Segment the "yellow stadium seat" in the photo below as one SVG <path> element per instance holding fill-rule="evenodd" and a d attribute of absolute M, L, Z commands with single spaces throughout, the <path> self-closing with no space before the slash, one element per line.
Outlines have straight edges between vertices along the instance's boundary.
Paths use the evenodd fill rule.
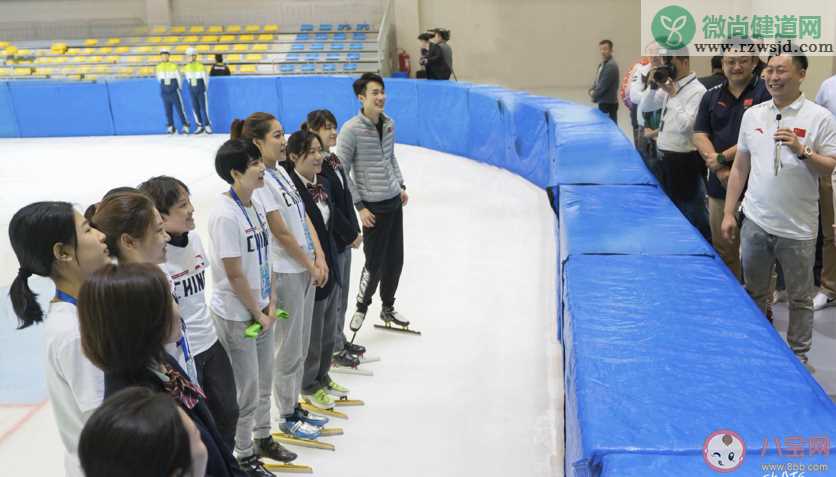
<path fill-rule="evenodd" d="M 162 40 L 162 38 L 161 37 L 153 36 L 147 38 L 147 42 L 153 44 L 157 44 L 161 42 Z"/>
<path fill-rule="evenodd" d="M 177 36 L 169 36 L 164 38 L 165 43 L 169 44 L 178 43 L 181 41 L 181 37 Z"/>
<path fill-rule="evenodd" d="M 171 62 L 178 63 L 184 61 L 184 56 L 175 54 L 176 55 L 171 55 L 171 59 L 170 57 Z"/>
<path fill-rule="evenodd" d="M 225 57 L 226 62 L 240 62 L 242 59 L 242 55 L 240 54 L 230 54 Z"/>
<path fill-rule="evenodd" d="M 67 62 L 69 58 L 65 57 L 56 57 L 52 59 L 52 63 L 57 64 L 63 64 Z"/>
<path fill-rule="evenodd" d="M 84 48 L 80 50 L 80 54 L 85 55 L 92 55 L 95 53 L 95 49 L 93 48 Z"/>
<path fill-rule="evenodd" d="M 147 46 L 142 46 L 137 48 L 136 48 L 135 52 L 137 53 L 144 54 L 151 53 L 152 49 L 151 47 Z"/>
<path fill-rule="evenodd" d="M 120 67 L 117 71 L 118 74 L 126 76 L 130 76 L 134 75 L 134 71 L 135 71 L 133 67 Z"/>
<path fill-rule="evenodd" d="M 189 35 L 191 36 L 187 36 L 182 40 L 186 43 L 195 43 L 199 41 L 199 37 L 195 35 Z"/>
<path fill-rule="evenodd" d="M 170 30 L 170 33 L 176 33 L 178 34 L 185 33 L 186 29 L 186 27 L 184 26 L 172 26 Z"/>
<path fill-rule="evenodd" d="M 219 53 L 223 53 L 228 52 L 230 48 L 229 45 L 223 44 L 219 44 L 214 47 L 214 51 Z"/>
<path fill-rule="evenodd" d="M 194 26 L 191 26 L 188 31 L 190 33 L 203 33 L 205 30 L 204 26 L 198 25 Z"/>
<path fill-rule="evenodd" d="M 4 55 L 8 56 L 16 54 L 18 50 L 15 46 L 11 45 L 7 47 L 6 47 L 4 51 Z"/>
<path fill-rule="evenodd" d="M 35 73 L 37 75 L 42 75 L 47 76 L 52 75 L 54 69 L 50 68 L 36 68 Z"/>
<path fill-rule="evenodd" d="M 49 63 L 50 59 L 49 57 L 37 57 L 36 59 L 35 57 L 34 63 L 37 64 Z"/>
<path fill-rule="evenodd" d="M 222 33 L 223 31 L 223 27 L 219 25 L 212 25 L 208 27 L 206 31 L 209 33 Z"/>
<path fill-rule="evenodd" d="M 114 49 L 114 52 L 118 54 L 125 54 L 130 52 L 131 48 L 126 46 L 121 46 Z"/>
<path fill-rule="evenodd" d="M 249 45 L 245 44 L 236 44 L 234 45 L 233 46 L 233 51 L 241 52 L 246 51 L 248 51 L 249 47 Z"/>
<path fill-rule="evenodd" d="M 184 52 L 191 46 L 187 45 L 178 45 L 175 49 L 176 52 Z"/>
<path fill-rule="evenodd" d="M 111 53 L 113 50 L 113 48 L 107 47 L 97 48 L 97 53 L 106 55 Z"/>
<path fill-rule="evenodd" d="M 158 63 L 161 61 L 161 57 L 158 55 L 150 55 L 145 58 L 147 62 L 154 63 Z"/>
<path fill-rule="evenodd" d="M 17 51 L 17 55 L 20 56 L 28 56 L 32 54 L 31 50 L 26 49 L 22 49 Z"/>
<path fill-rule="evenodd" d="M 235 41 L 235 36 L 233 35 L 222 35 L 221 37 L 220 35 L 219 41 L 223 43 L 227 43 Z"/>
<path fill-rule="evenodd" d="M 245 60 L 248 61 L 257 62 L 261 62 L 263 59 L 263 55 L 259 54 L 248 54 L 246 55 L 245 56 Z"/>
<path fill-rule="evenodd" d="M 105 65 L 95 65 L 93 69 L 94 73 L 105 74 L 110 72 L 110 70 L 109 66 Z"/>
<path fill-rule="evenodd" d="M 261 34 L 257 36 L 258 41 L 273 41 L 273 35 L 271 34 Z"/>
<path fill-rule="evenodd" d="M 165 26 L 157 26 L 152 28 L 151 33 L 156 35 L 165 33 L 167 31 L 167 27 Z"/>
<path fill-rule="evenodd" d="M 247 25 L 244 27 L 244 31 L 249 32 L 257 32 L 261 30 L 261 26 L 260 25 L 250 24 L 251 25 Z"/>
<path fill-rule="evenodd" d="M 202 37 L 201 41 L 207 43 L 214 43 L 218 41 L 218 36 L 216 35 L 206 35 Z"/>
<path fill-rule="evenodd" d="M 102 60 L 103 59 L 99 56 L 91 56 L 86 60 L 90 63 L 100 63 Z"/>
<path fill-rule="evenodd" d="M 0 76 L 8 76 L 12 74 L 12 70 L 9 68 L 0 68 Z"/>
<path fill-rule="evenodd" d="M 68 48 L 68 50 L 64 53 L 67 54 L 72 55 L 79 54 L 80 49 L 78 48 Z"/>
<path fill-rule="evenodd" d="M 98 44 L 98 40 L 96 39 L 86 39 L 83 44 L 85 45 L 83 46 L 94 46 Z"/>
<path fill-rule="evenodd" d="M 143 67 L 138 70 L 138 74 L 145 76 L 152 76 L 156 74 L 155 69 L 154 67 Z"/>
<path fill-rule="evenodd" d="M 227 25 L 225 28 L 225 32 L 230 33 L 237 33 L 241 31 L 241 26 L 236 24 L 232 24 L 234 25 Z"/>
<path fill-rule="evenodd" d="M 241 65 L 239 69 L 240 74 L 241 73 L 256 73 L 257 71 L 256 66 L 254 65 Z"/>
<path fill-rule="evenodd" d="M 58 54 L 64 54 L 68 49 L 68 45 L 65 43 L 60 42 L 52 44 L 50 49 L 53 53 Z M 2 47 L 1 44 L 0 47 Z"/>
<path fill-rule="evenodd" d="M 239 37 L 239 41 L 247 42 L 251 42 L 255 40 L 254 35 L 246 34 L 248 35 L 240 35 Z"/>
<path fill-rule="evenodd" d="M 17 68 L 14 68 L 13 72 L 15 76 L 30 76 L 32 73 L 32 69 L 27 67 L 21 67 Z"/>
<path fill-rule="evenodd" d="M 229 64 L 228 67 L 230 70 L 230 72 L 234 74 L 238 72 L 238 65 L 236 64 Z"/>
<path fill-rule="evenodd" d="M 78 67 L 77 70 L 80 73 L 88 73 L 92 71 L 92 66 L 86 65 L 85 65 Z"/>
<path fill-rule="evenodd" d="M 138 63 L 142 61 L 140 57 L 138 56 L 126 56 L 128 57 L 123 57 L 125 63 Z"/>
<path fill-rule="evenodd" d="M 204 62 L 214 62 L 214 58 L 213 55 L 199 55 L 198 60 Z"/>
<path fill-rule="evenodd" d="M 98 76 L 94 74 L 85 74 L 84 77 L 84 79 L 90 81 L 94 81 L 98 79 Z"/>
<path fill-rule="evenodd" d="M 0 48 L 2 48 L 4 49 L 10 45 L 10 43 L 5 41 L 0 41 Z"/>
<path fill-rule="evenodd" d="M 257 45 L 253 45 L 252 50 L 253 51 L 259 52 L 263 52 L 268 51 L 268 45 L 264 44 L 255 44 Z"/>
<path fill-rule="evenodd" d="M 274 24 L 269 24 L 264 26 L 263 31 L 266 33 L 275 33 L 279 31 L 278 25 Z"/>
<path fill-rule="evenodd" d="M 205 52 L 203 53 L 210 51 L 210 45 L 206 44 L 201 44 L 196 46 L 196 50 L 199 52 Z"/>
<path fill-rule="evenodd" d="M 77 74 L 68 74 L 67 77 L 67 79 L 74 80 L 81 80 L 81 75 Z"/>
<path fill-rule="evenodd" d="M 121 38 L 110 38 L 107 40 L 107 44 L 110 45 L 117 45 L 121 43 Z"/>
<path fill-rule="evenodd" d="M 118 62 L 121 57 L 122 56 L 113 55 L 111 55 L 104 58 L 104 62 L 114 64 Z"/>

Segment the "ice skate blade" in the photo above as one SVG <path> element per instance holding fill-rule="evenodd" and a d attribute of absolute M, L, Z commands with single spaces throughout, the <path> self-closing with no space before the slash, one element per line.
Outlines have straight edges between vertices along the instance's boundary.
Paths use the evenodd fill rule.
<path fill-rule="evenodd" d="M 348 415 L 338 411 L 320 409 L 306 402 L 301 403 L 302 408 L 307 411 L 314 414 L 337 418 L 344 419 L 348 420 Z"/>
<path fill-rule="evenodd" d="M 272 434 L 276 440 L 284 444 L 296 446 L 312 448 L 326 450 L 335 451 L 335 446 L 332 444 L 316 440 L 297 438 L 281 432 L 277 432 Z"/>
<path fill-rule="evenodd" d="M 338 407 L 359 406 L 363 406 L 365 405 L 364 401 L 360 400 L 344 398 L 340 398 L 335 400 L 335 405 Z"/>
<path fill-rule="evenodd" d="M 312 467 L 304 465 L 280 463 L 263 457 L 264 464 L 266 469 L 272 472 L 289 473 L 300 473 L 309 474 L 313 473 Z"/>
<path fill-rule="evenodd" d="M 341 428 L 334 427 L 330 428 L 322 428 L 321 431 L 320 435 L 324 437 L 333 436 L 337 436 L 344 435 L 344 430 Z"/>
<path fill-rule="evenodd" d="M 349 374 L 354 375 L 373 376 L 374 374 L 372 371 L 360 368 L 353 368 L 349 367 L 337 366 L 332 364 L 330 371 L 337 374 Z"/>
<path fill-rule="evenodd" d="M 412 330 L 407 327 L 403 328 L 396 325 L 386 324 L 382 325 L 378 324 L 374 324 L 374 328 L 401 333 L 417 335 L 421 336 L 422 332 L 416 330 Z"/>
<path fill-rule="evenodd" d="M 381 361 L 381 358 L 378 356 L 369 356 L 361 355 L 363 356 L 359 356 L 360 362 L 362 364 L 377 362 Z"/>

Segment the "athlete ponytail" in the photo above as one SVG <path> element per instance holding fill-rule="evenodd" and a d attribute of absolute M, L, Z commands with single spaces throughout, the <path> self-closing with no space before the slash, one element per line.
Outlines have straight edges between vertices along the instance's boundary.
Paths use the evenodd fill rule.
<path fill-rule="evenodd" d="M 76 247 L 77 243 L 75 220 L 75 212 L 72 205 L 66 202 L 37 202 L 21 208 L 12 218 L 9 225 L 9 236 L 12 247 L 20 265 L 18 273 L 11 285 L 9 293 L 14 312 L 18 319 L 18 330 L 43 321 L 43 311 L 37 300 L 37 296 L 29 286 L 28 279 L 33 275 L 51 277 L 55 260 L 54 245 L 59 243 Z"/>
<path fill-rule="evenodd" d="M 231 129 L 231 139 L 246 139 L 250 140 L 259 139 L 264 139 L 270 131 L 272 126 L 272 121 L 276 120 L 275 116 L 269 113 L 263 112 L 255 112 L 248 116 L 245 120 L 235 119 L 232 124 Z"/>
<path fill-rule="evenodd" d="M 237 118 L 232 121 L 230 128 L 230 138 L 234 140 L 235 139 L 239 139 L 242 137 L 244 125 L 244 121 Z"/>

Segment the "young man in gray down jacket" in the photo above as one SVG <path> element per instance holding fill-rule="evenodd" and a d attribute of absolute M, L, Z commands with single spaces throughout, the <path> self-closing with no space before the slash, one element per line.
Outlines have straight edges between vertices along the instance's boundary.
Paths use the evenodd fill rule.
<path fill-rule="evenodd" d="M 403 266 L 403 207 L 407 205 L 408 197 L 399 165 L 394 153 L 394 121 L 383 113 L 386 98 L 383 79 L 378 74 L 366 73 L 353 84 L 354 93 L 363 106 L 358 114 L 345 123 L 339 134 L 337 144 L 337 155 L 344 165 L 352 197 L 363 227 L 365 263 L 361 278 L 356 308 L 349 327 L 356 332 L 361 326 L 376 289 L 380 284 L 380 296 L 383 306 L 380 316 L 384 323 L 407 327 L 409 322 L 394 309 L 395 296 Z"/>

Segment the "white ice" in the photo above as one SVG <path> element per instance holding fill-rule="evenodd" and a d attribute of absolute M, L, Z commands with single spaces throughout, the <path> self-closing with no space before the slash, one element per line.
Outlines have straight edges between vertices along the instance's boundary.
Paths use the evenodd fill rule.
<path fill-rule="evenodd" d="M 336 444 L 336 452 L 294 448 L 300 455 L 296 462 L 313 466 L 316 475 L 349 477 L 362 476 L 558 476 L 563 474 L 563 398 L 561 350 L 555 339 L 555 264 L 554 217 L 541 190 L 509 173 L 462 158 L 415 147 L 396 147 L 412 201 L 405 210 L 405 266 L 396 304 L 424 336 L 403 336 L 372 329 L 380 303 L 374 304 L 358 340 L 383 361 L 364 366 L 374 371 L 374 377 L 333 375 L 338 382 L 352 388 L 352 397 L 365 400 L 365 408 L 345 408 L 351 419 L 331 423 L 346 429 L 343 436 L 323 439 Z M 214 151 L 225 138 L 219 135 L 208 137 L 107 137 L 0 141 L 0 285 L 7 286 L 18 270 L 6 233 L 10 216 L 23 205 L 38 200 L 66 200 L 86 206 L 112 187 L 137 184 L 153 175 L 166 174 L 180 178 L 191 187 L 200 234 L 207 239 L 206 219 L 217 195 L 226 188 L 213 169 Z M 62 449 L 49 406 L 44 406 L 18 429 L 0 438 L 1 473 L 10 476 L 62 476 Z M 0 437 L 7 433 L 30 408 L 0 408 Z M 354 295 L 363 253 L 354 252 L 351 291 Z M 31 359 L 41 359 L 41 350 L 31 350 Z M 3 327 L 8 328 L 10 317 L 0 315 Z"/>

